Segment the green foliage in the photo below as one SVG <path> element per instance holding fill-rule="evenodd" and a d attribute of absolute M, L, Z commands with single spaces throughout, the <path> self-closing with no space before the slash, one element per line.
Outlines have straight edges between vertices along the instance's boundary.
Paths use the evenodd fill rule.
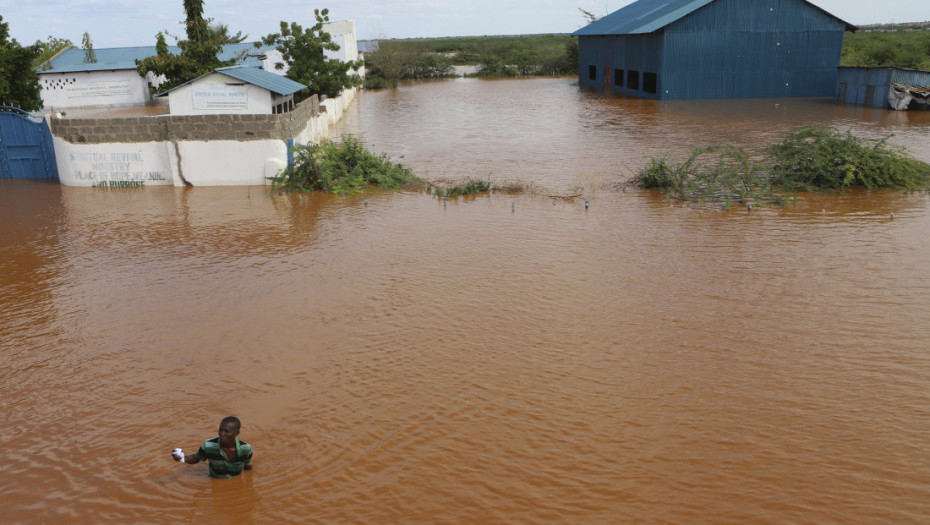
<path fill-rule="evenodd" d="M 782 197 L 773 192 L 759 165 L 751 159 L 742 149 L 726 142 L 714 146 L 695 149 L 684 163 L 675 165 L 670 164 L 665 157 L 654 158 L 641 170 L 635 182 L 642 188 L 665 188 L 668 196 L 682 200 L 704 202 L 709 200 L 722 201 L 729 205 L 733 200 L 746 205 L 760 206 L 770 202 L 781 202 Z"/>
<path fill-rule="evenodd" d="M 489 77 L 502 77 L 524 75 L 564 75 L 577 73 L 578 55 L 577 40 L 566 34 L 545 35 L 461 37 L 391 40 L 379 41 L 380 50 L 366 56 L 367 73 L 365 87 L 396 87 L 398 80 L 412 78 L 438 78 L 453 75 L 453 64 L 477 66 L 474 76 Z M 439 67 L 423 68 L 415 65 L 424 60 L 434 61 Z"/>
<path fill-rule="evenodd" d="M 97 61 L 96 55 L 93 47 L 93 43 L 90 35 L 88 32 L 84 32 L 82 40 L 82 48 L 84 52 L 84 63 L 96 63 Z"/>
<path fill-rule="evenodd" d="M 327 142 L 317 145 L 299 145 L 292 149 L 295 154 L 294 162 L 273 179 L 272 184 L 273 191 L 323 191 L 335 194 L 354 194 L 373 186 L 389 190 L 419 184 L 420 180 L 407 168 L 402 165 L 391 162 L 385 154 L 376 155 L 368 151 L 353 137 L 344 137 L 342 143 L 338 144 Z"/>
<path fill-rule="evenodd" d="M 821 124 L 813 124 L 797 128 L 785 134 L 782 142 L 769 146 L 767 161 L 774 179 L 773 183 L 790 190 L 797 188 L 809 190 L 841 190 L 853 186 L 864 186 L 870 188 L 927 189 L 930 182 L 930 165 L 909 157 L 902 148 L 889 146 L 886 138 L 878 140 L 855 137 L 848 130 L 844 133 Z"/>
<path fill-rule="evenodd" d="M 464 183 L 448 185 L 434 185 L 427 188 L 431 193 L 439 197 L 454 197 L 464 195 L 474 195 L 490 191 L 492 187 L 491 181 L 484 179 L 467 179 Z"/>
<path fill-rule="evenodd" d="M 344 62 L 326 57 L 324 51 L 339 51 L 339 45 L 332 41 L 331 35 L 323 29 L 323 25 L 329 22 L 328 9 L 315 9 L 316 24 L 305 29 L 293 22 L 288 25 L 285 21 L 280 23 L 281 32 L 268 35 L 262 38 L 264 45 L 275 45 L 277 50 L 281 52 L 284 59 L 288 66 L 286 77 L 308 86 L 310 90 L 303 90 L 294 95 L 298 103 L 315 93 L 332 98 L 337 97 L 344 89 L 361 85 L 362 79 L 356 72 L 362 65 L 361 61 L 352 61 Z"/>
<path fill-rule="evenodd" d="M 40 51 L 34 62 L 34 67 L 46 70 L 50 68 L 49 61 L 62 50 L 74 47 L 74 45 L 70 40 L 57 38 L 50 35 L 45 42 L 38 41 L 34 44 Z"/>
<path fill-rule="evenodd" d="M 669 197 L 687 201 L 722 201 L 728 205 L 734 200 L 750 206 L 784 202 L 784 197 L 793 194 L 798 190 L 843 190 L 853 186 L 864 186 L 868 188 L 930 189 L 930 164 L 909 157 L 903 149 L 887 145 L 887 139 L 863 139 L 820 124 L 813 124 L 793 129 L 785 134 L 782 142 L 770 145 L 761 161 L 754 161 L 745 151 L 730 144 L 720 144 L 707 148 L 696 148 L 683 164 L 672 164 L 664 157 L 652 158 L 630 182 L 639 187 L 665 189 Z"/>
<path fill-rule="evenodd" d="M 868 32 L 846 33 L 843 46 L 840 65 L 845 66 L 874 67 L 896 67 L 926 70 L 930 70 L 930 31 L 894 31 L 892 32 Z"/>
<path fill-rule="evenodd" d="M 41 51 L 40 47 L 35 45 L 23 47 L 14 39 L 10 39 L 8 24 L 3 22 L 0 15 L 0 104 L 14 106 L 27 111 L 37 111 L 43 107 L 40 95 L 39 77 L 34 65 Z"/>
<path fill-rule="evenodd" d="M 166 91 L 222 67 L 230 66 L 236 63 L 236 59 L 222 61 L 217 58 L 229 35 L 219 31 L 210 31 L 209 20 L 203 18 L 203 0 L 183 0 L 187 18 L 185 23 L 188 40 L 178 40 L 177 44 L 181 51 L 181 55 L 174 55 L 169 52 L 164 33 L 159 32 L 156 37 L 156 55 L 136 61 L 137 70 L 143 78 L 149 71 L 157 76 L 164 75 L 167 80 L 156 88 L 152 88 L 153 92 L 158 91 Z"/>

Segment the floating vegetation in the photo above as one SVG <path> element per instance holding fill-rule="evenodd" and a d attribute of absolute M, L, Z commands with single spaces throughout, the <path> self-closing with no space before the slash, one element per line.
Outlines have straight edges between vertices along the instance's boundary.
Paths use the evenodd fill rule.
<path fill-rule="evenodd" d="M 793 129 L 785 134 L 782 142 L 769 146 L 759 160 L 755 160 L 745 151 L 731 144 L 724 143 L 704 148 L 696 148 L 685 162 L 678 164 L 669 163 L 667 156 L 653 157 L 630 182 L 637 187 L 665 189 L 667 197 L 692 202 L 722 202 L 728 209 L 735 201 L 747 206 L 760 206 L 770 203 L 781 205 L 799 189 L 809 191 L 841 191 L 853 186 L 918 190 L 930 189 L 930 164 L 909 157 L 904 149 L 887 145 L 887 139 L 863 139 L 820 124 L 813 124 Z"/>

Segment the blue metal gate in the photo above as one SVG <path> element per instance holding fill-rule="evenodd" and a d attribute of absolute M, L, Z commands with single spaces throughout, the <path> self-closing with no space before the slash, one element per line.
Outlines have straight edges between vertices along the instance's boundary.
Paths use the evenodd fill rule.
<path fill-rule="evenodd" d="M 0 179 L 37 179 L 58 181 L 59 179 L 51 134 L 44 117 L 36 117 L 17 108 L 6 106 L 0 106 Z"/>

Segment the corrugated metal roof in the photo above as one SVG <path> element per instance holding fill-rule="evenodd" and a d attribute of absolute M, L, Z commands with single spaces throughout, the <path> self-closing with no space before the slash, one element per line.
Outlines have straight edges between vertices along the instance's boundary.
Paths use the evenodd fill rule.
<path fill-rule="evenodd" d="M 136 68 L 135 60 L 140 60 L 156 54 L 155 46 L 141 46 L 137 47 L 108 48 L 94 49 L 97 62 L 91 63 L 84 63 L 84 49 L 68 49 L 51 61 L 51 69 L 39 70 L 39 74 L 83 72 L 111 70 L 124 70 Z M 261 66 L 260 56 L 276 47 L 261 44 L 259 48 L 255 47 L 253 43 L 226 44 L 217 58 L 221 60 L 228 60 L 242 56 L 242 64 L 257 67 Z M 169 53 L 177 55 L 181 53 L 181 49 L 176 46 L 168 46 Z"/>
<path fill-rule="evenodd" d="M 280 95 L 288 95 L 304 89 L 308 87 L 283 76 L 250 66 L 239 65 L 223 68 L 218 68 L 214 72 L 208 73 L 163 92 L 156 95 L 158 97 L 164 96 L 175 90 L 193 83 L 216 72 L 244 82 L 258 86 Z"/>
<path fill-rule="evenodd" d="M 597 20 L 591 24 L 572 33 L 573 36 L 591 36 L 614 35 L 647 34 L 658 30 L 680 19 L 716 0 L 639 0 Z M 848 30 L 853 31 L 857 28 L 805 0 L 801 0 L 832 17 L 846 24 Z"/>
<path fill-rule="evenodd" d="M 308 87 L 305 85 L 292 80 L 280 75 L 257 68 L 245 66 L 231 66 L 233 67 L 220 68 L 215 71 L 231 77 L 263 88 L 280 95 L 290 95 Z"/>
<path fill-rule="evenodd" d="M 374 40 L 364 41 L 366 40 L 357 41 L 357 51 L 364 53 L 369 53 L 379 51 L 379 41 Z"/>

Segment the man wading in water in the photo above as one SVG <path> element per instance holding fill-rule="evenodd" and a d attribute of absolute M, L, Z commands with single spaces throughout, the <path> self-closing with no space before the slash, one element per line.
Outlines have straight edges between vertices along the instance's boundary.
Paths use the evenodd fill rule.
<path fill-rule="evenodd" d="M 174 449 L 172 456 L 175 461 L 194 464 L 204 460 L 209 460 L 209 476 L 216 478 L 231 478 L 239 475 L 244 470 L 251 470 L 252 449 L 249 444 L 236 438 L 239 433 L 241 426 L 240 420 L 233 416 L 228 416 L 221 421 L 217 437 L 204 441 L 196 454 L 184 455 L 180 448 Z"/>

